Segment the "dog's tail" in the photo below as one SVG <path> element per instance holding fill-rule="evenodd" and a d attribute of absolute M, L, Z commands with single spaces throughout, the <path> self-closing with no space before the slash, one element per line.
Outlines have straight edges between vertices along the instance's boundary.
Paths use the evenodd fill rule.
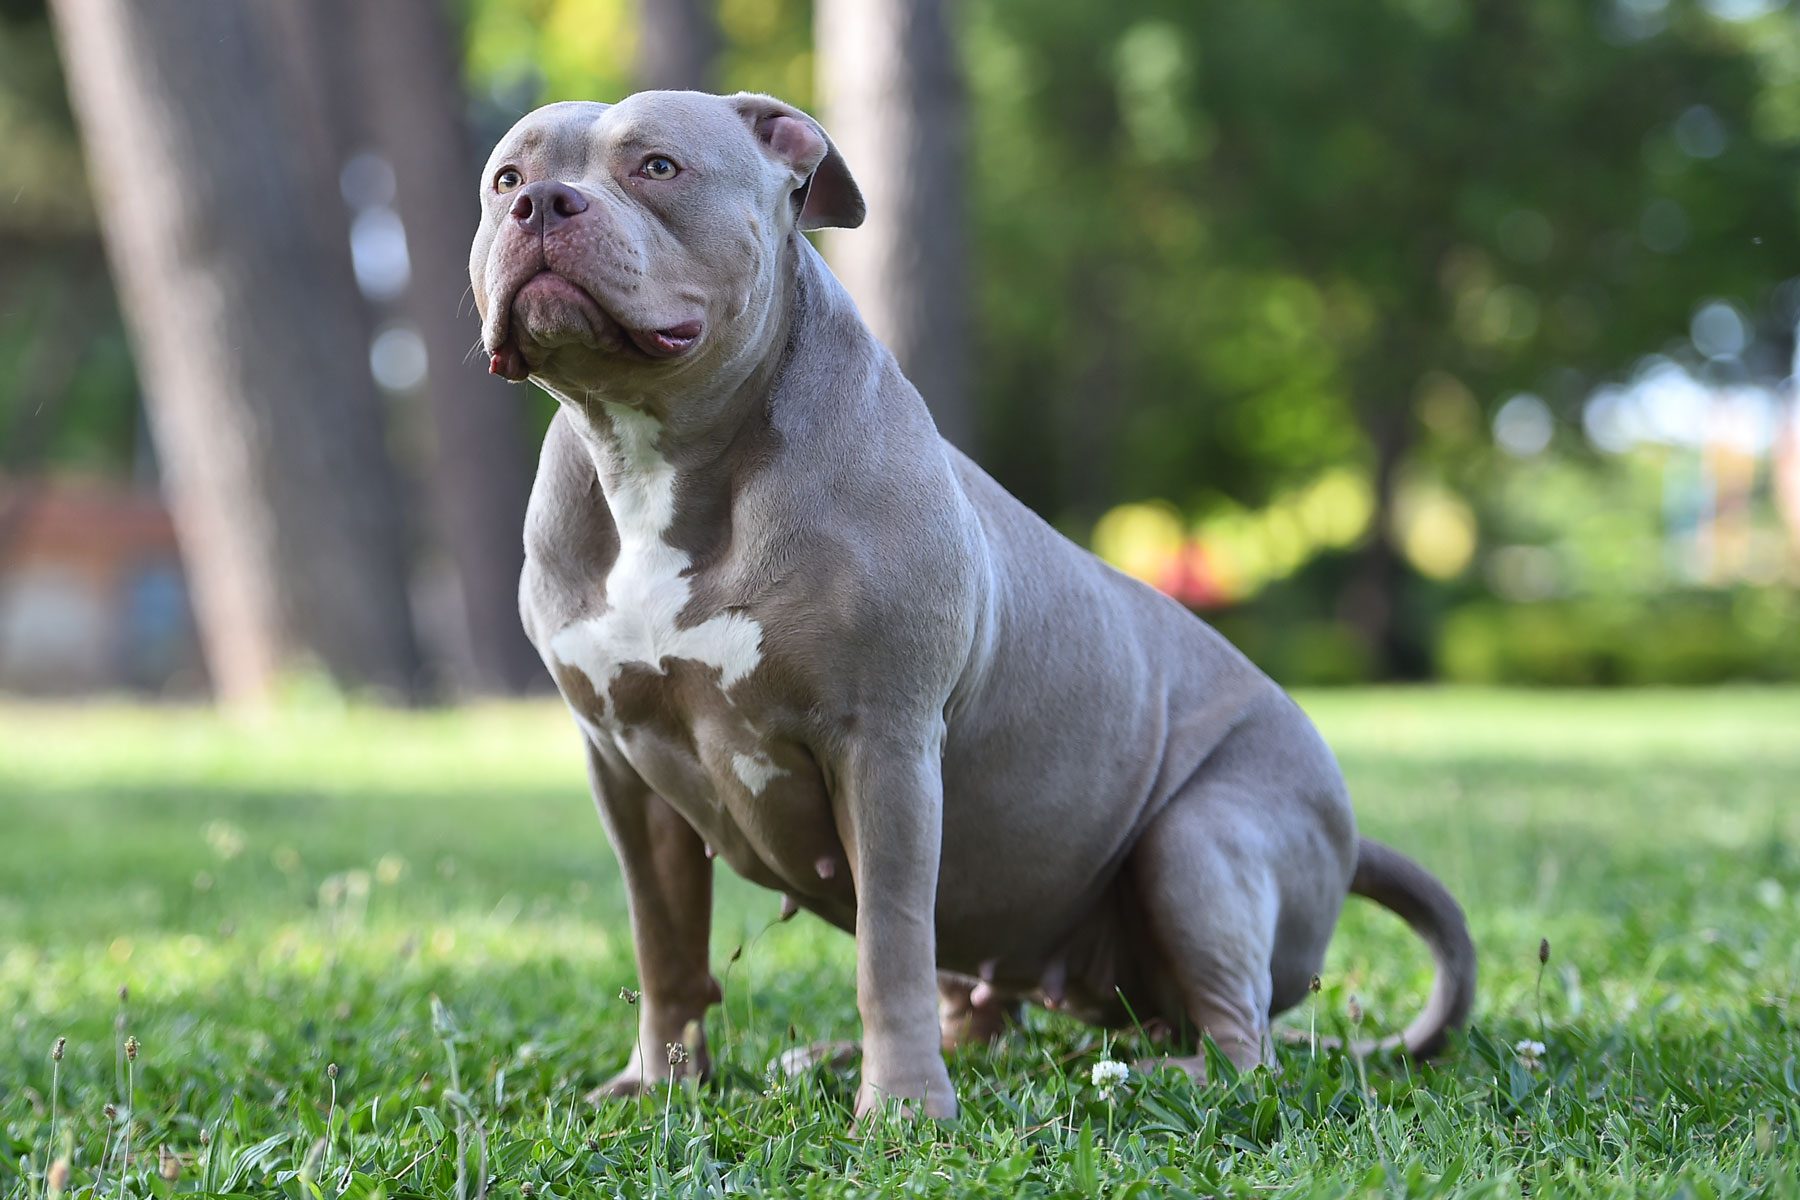
<path fill-rule="evenodd" d="M 1425 1008 L 1402 1033 L 1357 1049 L 1361 1051 L 1403 1049 L 1414 1057 L 1428 1057 L 1442 1050 L 1449 1031 L 1464 1024 L 1474 999 L 1477 971 L 1476 954 L 1461 907 L 1443 884 L 1417 863 L 1383 844 L 1364 838 L 1359 841 L 1358 860 L 1350 888 L 1352 893 L 1374 901 L 1401 917 L 1426 943 L 1436 963 L 1435 983 Z"/>

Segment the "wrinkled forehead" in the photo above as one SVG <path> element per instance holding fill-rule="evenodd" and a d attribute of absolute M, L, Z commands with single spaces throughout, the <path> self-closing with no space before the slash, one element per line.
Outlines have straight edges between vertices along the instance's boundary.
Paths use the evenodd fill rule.
<path fill-rule="evenodd" d="M 525 159 L 561 174 L 580 170 L 584 164 L 617 152 L 665 153 L 674 156 L 686 167 L 703 161 L 736 163 L 752 145 L 747 126 L 723 98 L 696 92 L 646 92 L 633 95 L 613 105 L 583 100 L 553 103 L 528 113 L 498 142 L 488 162 L 489 174 L 501 164 Z"/>
<path fill-rule="evenodd" d="M 597 102 L 571 101 L 550 104 L 525 114 L 497 143 L 490 157 L 490 167 L 518 158 L 528 156 L 559 160 L 584 155 L 588 146 L 602 137 L 607 116 L 613 106 Z"/>

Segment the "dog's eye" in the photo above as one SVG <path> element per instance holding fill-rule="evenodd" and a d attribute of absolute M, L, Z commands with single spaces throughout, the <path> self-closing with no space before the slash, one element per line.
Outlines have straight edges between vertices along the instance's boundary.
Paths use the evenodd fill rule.
<path fill-rule="evenodd" d="M 666 156 L 654 155 L 646 159 L 639 170 L 645 177 L 655 180 L 666 180 L 674 178 L 679 172 L 677 165 Z"/>
<path fill-rule="evenodd" d="M 505 193 L 518 188 L 522 183 L 522 175 L 517 169 L 509 167 L 501 170 L 494 179 L 494 187 L 497 192 Z"/>

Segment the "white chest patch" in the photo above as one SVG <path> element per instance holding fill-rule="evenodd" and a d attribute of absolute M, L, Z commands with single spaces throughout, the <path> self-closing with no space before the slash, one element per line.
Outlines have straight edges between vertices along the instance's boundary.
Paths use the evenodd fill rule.
<path fill-rule="evenodd" d="M 761 660 L 762 629 L 756 621 L 740 613 L 721 613 L 690 627 L 676 624 L 690 597 L 692 583 L 683 573 L 692 564 L 689 556 L 664 540 L 675 514 L 675 468 L 655 448 L 661 425 L 655 418 L 631 408 L 606 402 L 619 445 L 607 496 L 619 537 L 619 554 L 606 579 L 606 609 L 599 615 L 569 624 L 551 638 L 550 652 L 561 663 L 586 675 L 602 705 L 601 722 L 613 725 L 611 686 L 626 665 L 641 665 L 661 673 L 666 659 L 683 659 L 719 669 L 719 687 L 727 689 L 750 674 Z M 746 783 L 759 772 L 738 770 Z"/>
<path fill-rule="evenodd" d="M 732 757 L 732 767 L 738 778 L 752 796 L 759 795 L 771 780 L 787 773 L 783 769 L 775 765 L 766 753 L 759 751 L 753 754 L 734 753 Z"/>

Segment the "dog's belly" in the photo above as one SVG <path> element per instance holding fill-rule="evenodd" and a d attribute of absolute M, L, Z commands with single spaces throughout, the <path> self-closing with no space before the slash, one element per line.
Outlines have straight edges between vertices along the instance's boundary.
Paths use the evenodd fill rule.
<path fill-rule="evenodd" d="M 617 673 L 605 702 L 582 685 L 586 676 L 557 672 L 572 710 L 588 736 L 679 812 L 719 858 L 748 881 L 791 895 L 809 910 L 846 931 L 855 928 L 855 887 L 824 779 L 808 750 L 771 729 L 782 721 L 727 696 L 703 665 L 667 659 L 661 672 L 634 665 Z M 947 800 L 937 910 L 940 964 L 946 969 L 974 974 L 991 959 L 1019 971 L 1051 970 L 1070 953 L 1070 939 L 1092 922 L 1119 849 L 1100 850 L 1097 839 L 1069 839 L 1063 835 L 1082 824 L 1066 811 L 1048 823 L 1029 795 L 996 795 L 990 780 L 957 788 Z"/>

